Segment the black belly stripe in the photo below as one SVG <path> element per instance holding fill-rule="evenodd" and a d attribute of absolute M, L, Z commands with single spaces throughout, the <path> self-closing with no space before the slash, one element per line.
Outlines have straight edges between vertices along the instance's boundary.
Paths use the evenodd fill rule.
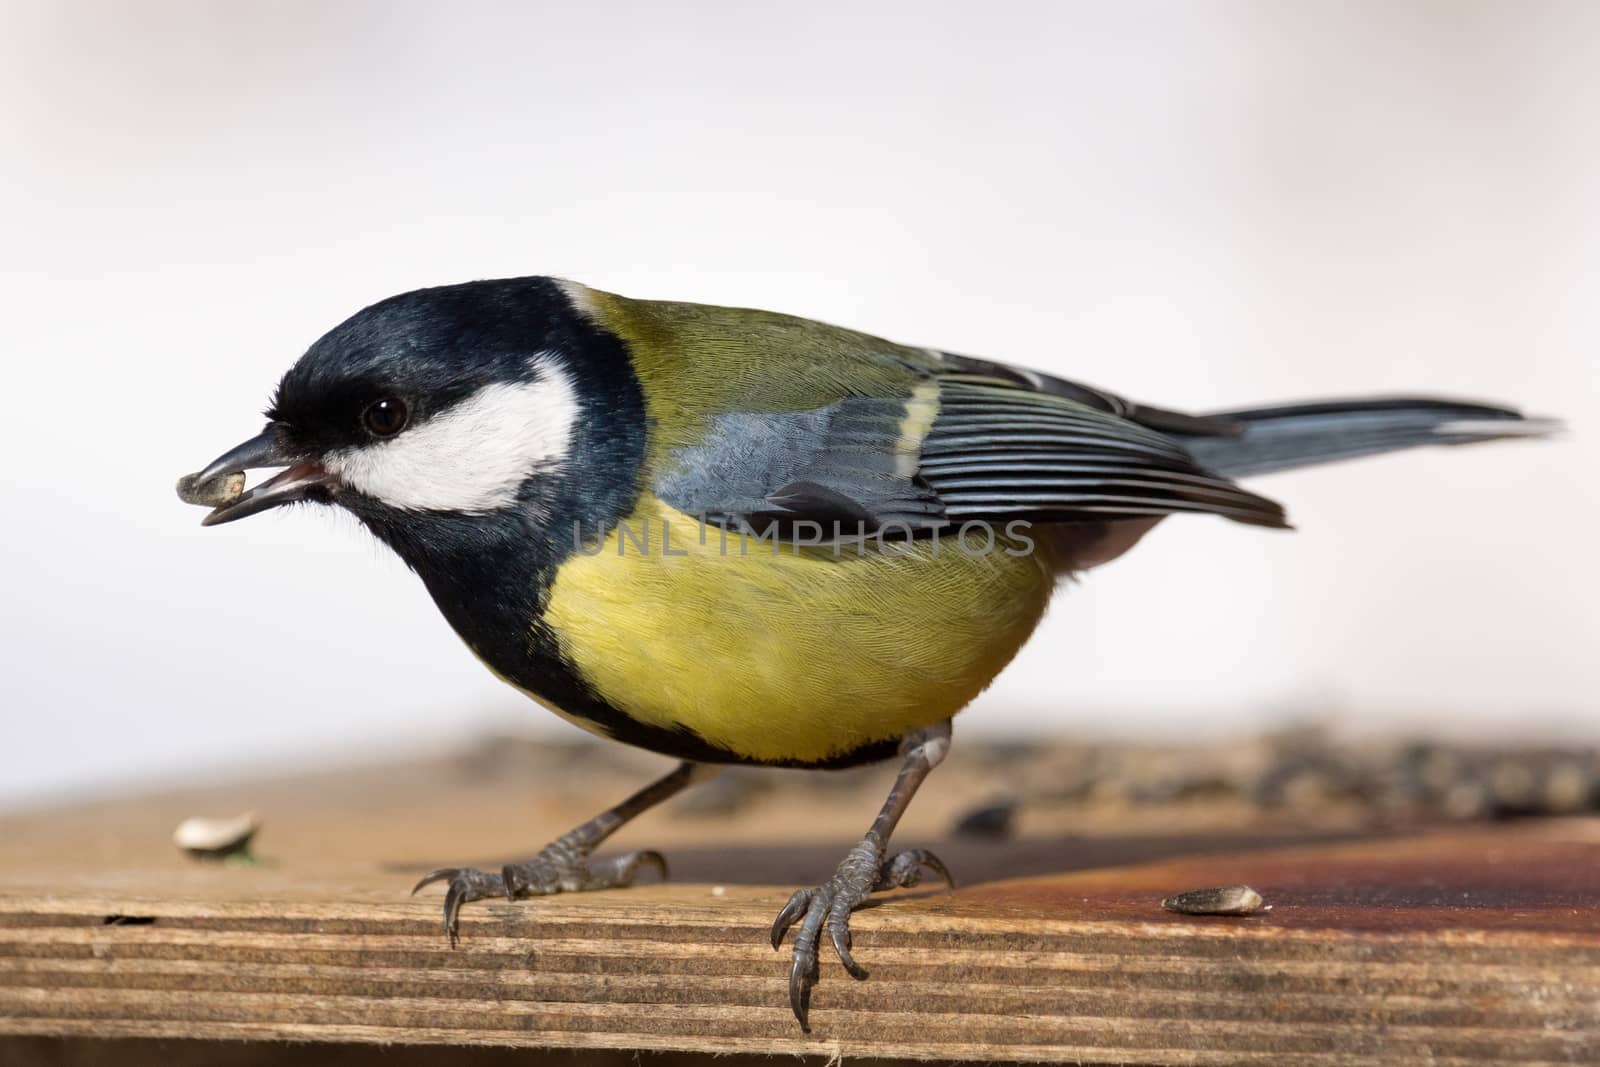
<path fill-rule="evenodd" d="M 878 740 L 819 761 L 754 759 L 708 741 L 689 727 L 665 728 L 639 721 L 601 697 L 576 668 L 560 654 L 556 637 L 542 626 L 536 627 L 527 673 L 509 677 L 516 686 L 561 709 L 565 713 L 593 723 L 614 740 L 680 759 L 713 764 L 823 769 L 840 769 L 884 760 L 896 754 L 899 739 Z"/>

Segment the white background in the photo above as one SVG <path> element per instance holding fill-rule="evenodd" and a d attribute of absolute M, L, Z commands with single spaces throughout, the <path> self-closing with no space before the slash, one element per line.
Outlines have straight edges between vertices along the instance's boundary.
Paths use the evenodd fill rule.
<path fill-rule="evenodd" d="M 416 582 L 347 519 L 303 508 L 209 531 L 171 495 L 173 478 L 254 432 L 274 380 L 317 335 L 366 303 L 402 289 L 479 277 L 551 272 L 633 295 L 772 307 L 922 343 L 1027 363 L 1170 406 L 1201 409 L 1323 394 L 1420 390 L 1505 400 L 1573 422 L 1566 440 L 1389 457 L 1257 483 L 1289 505 L 1300 532 L 1280 535 L 1199 518 L 1168 523 L 1134 554 L 1066 591 L 1022 658 L 962 721 L 962 730 L 1219 735 L 1314 716 L 1360 729 L 1428 729 L 1490 737 L 1596 733 L 1596 442 L 1600 400 L 1600 7 L 1579 3 L 787 4 L 175 4 L 6 3 L 0 15 L 0 447 L 5 525 L 0 643 L 0 802 L 21 804 L 134 779 L 173 782 L 470 741 L 486 728 L 571 729 L 494 681 L 453 638 Z"/>

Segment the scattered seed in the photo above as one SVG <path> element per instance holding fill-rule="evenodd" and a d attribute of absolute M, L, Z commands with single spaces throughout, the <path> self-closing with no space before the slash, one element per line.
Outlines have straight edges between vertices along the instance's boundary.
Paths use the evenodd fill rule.
<path fill-rule="evenodd" d="M 1439 810 L 1448 818 L 1465 821 L 1486 818 L 1493 809 L 1493 797 L 1485 781 L 1468 779 L 1457 782 L 1447 790 L 1439 804 Z"/>
<path fill-rule="evenodd" d="M 229 818 L 192 817 L 184 820 L 174 831 L 173 842 L 193 858 L 216 860 L 247 856 L 250 843 L 260 824 L 253 812 Z"/>
<path fill-rule="evenodd" d="M 1550 768 L 1543 784 L 1543 809 L 1552 814 L 1570 814 L 1584 810 L 1592 806 L 1596 798 L 1596 782 L 1590 769 L 1575 761 L 1563 760 Z"/>
<path fill-rule="evenodd" d="M 1487 776 L 1487 785 L 1496 807 L 1509 813 L 1524 813 L 1535 809 L 1539 783 L 1534 766 L 1529 759 L 1510 756 L 1496 761 L 1490 766 Z"/>
<path fill-rule="evenodd" d="M 997 839 L 1007 838 L 1012 835 L 1017 807 L 1017 800 L 1010 798 L 987 803 L 965 813 L 956 821 L 953 831 L 958 836 Z"/>
<path fill-rule="evenodd" d="M 1263 899 L 1259 892 L 1246 884 L 1193 890 L 1177 894 L 1162 900 L 1163 909 L 1180 914 L 1240 916 L 1257 914 L 1265 909 Z"/>

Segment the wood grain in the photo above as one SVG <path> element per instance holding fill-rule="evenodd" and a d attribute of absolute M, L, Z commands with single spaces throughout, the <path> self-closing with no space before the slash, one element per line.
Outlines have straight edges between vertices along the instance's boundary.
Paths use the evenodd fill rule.
<path fill-rule="evenodd" d="M 766 945 L 767 927 L 793 885 L 768 875 L 782 849 L 712 848 L 717 822 L 701 820 L 701 864 L 740 875 L 719 886 L 690 882 L 467 908 L 460 948 L 451 951 L 440 933 L 437 898 L 406 899 L 409 876 L 442 845 L 373 824 L 368 847 L 301 848 L 278 836 L 273 867 L 196 865 L 140 835 L 150 806 L 0 820 L 0 1034 L 257 1039 L 741 1052 L 1163 1064 L 1584 1063 L 1600 1062 L 1600 822 L 1573 819 L 1249 849 L 1231 837 L 1223 854 L 1203 835 L 1163 838 L 1163 856 L 1152 858 L 1148 839 L 1046 839 L 959 848 L 948 857 L 970 883 L 956 891 L 902 891 L 856 917 L 856 951 L 872 978 L 856 983 L 828 959 L 813 1001 L 813 1037 L 802 1036 L 787 1008 L 786 957 Z M 1196 918 L 1165 913 L 1158 902 L 1175 891 L 1241 881 L 1260 889 L 1272 910 L 1250 918 Z M 997 858 L 1009 850 L 1054 858 L 1053 874 L 1013 878 Z M 460 819 L 474 818 L 444 791 L 432 800 Z M 848 842 L 809 848 L 821 861 Z M 674 836 L 688 849 L 696 836 L 679 826 Z M 1146 861 L 1109 866 L 1120 852 Z"/>

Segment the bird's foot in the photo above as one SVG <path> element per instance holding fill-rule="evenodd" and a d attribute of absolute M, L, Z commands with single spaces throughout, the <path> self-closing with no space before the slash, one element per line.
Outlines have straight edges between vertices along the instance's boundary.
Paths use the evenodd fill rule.
<path fill-rule="evenodd" d="M 776 918 L 771 933 L 773 948 L 779 948 L 785 934 L 797 921 L 801 924 L 794 937 L 789 987 L 791 1007 L 804 1032 L 810 1033 L 808 1018 L 811 989 L 818 980 L 820 939 L 825 929 L 846 971 L 856 980 L 865 980 L 869 973 L 856 962 L 851 951 L 850 916 L 872 892 L 918 885 L 926 869 L 954 886 L 954 880 L 941 860 L 928 851 L 917 849 L 903 851 L 886 860 L 884 845 L 871 833 L 844 858 L 832 878 L 820 886 L 796 891 Z"/>
<path fill-rule="evenodd" d="M 444 903 L 444 929 L 452 947 L 458 942 L 460 906 L 468 902 L 495 897 L 512 899 L 566 892 L 619 888 L 631 885 L 641 867 L 654 867 L 664 880 L 667 875 L 667 864 L 661 853 L 643 849 L 593 863 L 589 860 L 592 847 L 570 833 L 549 844 L 528 862 L 506 865 L 498 874 L 474 868 L 443 868 L 432 871 L 417 883 L 412 894 L 435 881 L 448 883 Z"/>

